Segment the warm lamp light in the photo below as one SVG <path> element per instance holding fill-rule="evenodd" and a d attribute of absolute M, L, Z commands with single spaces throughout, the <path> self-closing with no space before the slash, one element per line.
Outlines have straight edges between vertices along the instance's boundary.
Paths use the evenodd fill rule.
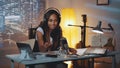
<path fill-rule="evenodd" d="M 63 36 L 67 38 L 68 45 L 71 47 L 75 48 L 76 42 L 77 44 L 79 40 L 78 35 L 79 37 L 78 33 L 79 34 L 77 29 L 73 27 L 73 28 L 68 27 L 68 24 L 75 24 L 76 23 L 76 19 L 74 10 L 71 8 L 63 8 L 61 11 L 61 24 L 60 24 L 62 28 L 63 32 Z"/>

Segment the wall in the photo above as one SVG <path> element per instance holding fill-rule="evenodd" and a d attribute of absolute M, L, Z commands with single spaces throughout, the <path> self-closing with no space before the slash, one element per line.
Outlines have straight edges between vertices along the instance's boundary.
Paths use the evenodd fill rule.
<path fill-rule="evenodd" d="M 10 62 L 5 56 L 5 55 L 10 54 L 14 54 L 19 53 L 19 51 L 17 47 L 16 42 L 20 41 L 24 41 L 29 39 L 28 36 L 28 30 L 29 28 L 37 26 L 39 24 L 39 20 L 43 17 L 39 17 L 42 15 L 39 16 L 40 13 L 41 15 L 45 7 L 45 1 L 43 0 L 33 0 L 35 1 L 31 0 L 0 0 L 0 68 L 10 68 Z M 16 64 L 15 62 L 15 68 L 18 68 L 19 64 Z M 19 66 L 22 68 L 21 65 Z"/>
<path fill-rule="evenodd" d="M 112 37 L 114 38 L 114 42 L 113 45 L 115 45 L 115 49 L 118 50 L 120 50 L 120 35 L 119 37 L 120 31 L 119 32 L 120 23 L 120 19 L 119 21 L 120 15 L 120 1 L 118 0 L 109 0 L 109 5 L 96 5 L 96 1 L 98 0 L 45 0 L 47 1 L 46 5 L 47 3 L 46 7 L 48 8 L 49 7 L 55 7 L 59 9 L 60 10 L 62 10 L 62 8 L 72 8 L 74 9 L 76 13 L 76 16 L 77 20 L 76 18 L 77 23 L 76 24 L 80 25 L 84 24 L 82 23 L 82 19 L 81 15 L 84 14 L 88 15 L 87 16 L 87 24 L 88 26 L 92 26 L 95 27 L 97 25 L 98 21 L 102 21 L 102 27 L 104 28 L 108 28 L 108 25 L 106 24 L 111 23 L 112 27 L 113 25 L 114 31 L 114 32 L 105 31 L 104 29 L 104 32 L 106 34 L 100 35 L 99 35 L 95 33 L 92 32 L 91 29 L 87 28 L 87 36 L 86 40 L 87 38 L 86 43 L 88 45 L 92 45 L 94 43 L 95 45 L 95 43 L 99 45 L 103 45 L 102 46 L 106 43 L 108 38 L 105 37 Z M 92 36 L 97 36 L 98 40 L 97 41 L 93 39 L 94 37 Z M 80 28 L 78 29 L 79 33 L 79 35 L 81 30 Z M 118 55 L 117 56 L 118 59 L 120 56 Z M 116 60 L 119 61 L 120 59 Z M 77 37 L 80 38 L 80 36 Z M 100 42 L 99 40 L 100 37 Z"/>

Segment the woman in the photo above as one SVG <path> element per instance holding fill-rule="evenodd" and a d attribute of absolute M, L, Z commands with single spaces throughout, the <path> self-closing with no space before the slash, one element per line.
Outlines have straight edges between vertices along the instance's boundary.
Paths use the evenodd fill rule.
<path fill-rule="evenodd" d="M 60 26 L 60 23 L 61 19 L 59 11 L 55 8 L 51 8 L 47 9 L 44 15 L 44 17 L 43 22 L 41 22 L 36 31 L 36 43 L 33 49 L 33 52 L 41 52 L 54 51 L 58 50 L 60 47 L 60 40 L 62 37 L 62 30 Z M 72 53 L 76 53 L 76 50 L 72 48 L 69 48 L 69 49 Z M 54 64 L 56 63 L 53 63 L 53 66 L 56 66 Z M 51 62 L 50 65 L 52 66 Z M 49 64 L 48 65 L 49 67 Z"/>

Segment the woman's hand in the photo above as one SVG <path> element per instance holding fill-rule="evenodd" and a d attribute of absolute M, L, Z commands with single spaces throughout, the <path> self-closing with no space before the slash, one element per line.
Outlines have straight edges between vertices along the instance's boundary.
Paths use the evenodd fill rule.
<path fill-rule="evenodd" d="M 45 42 L 44 46 L 46 49 L 50 49 L 52 45 L 50 42 Z"/>
<path fill-rule="evenodd" d="M 69 50 L 72 54 L 76 54 L 77 52 L 77 50 L 73 48 L 69 48 Z"/>

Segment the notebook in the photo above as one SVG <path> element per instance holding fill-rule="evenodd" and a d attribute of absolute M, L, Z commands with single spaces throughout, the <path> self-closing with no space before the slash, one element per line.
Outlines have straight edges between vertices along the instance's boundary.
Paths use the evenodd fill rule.
<path fill-rule="evenodd" d="M 97 54 L 102 55 L 106 54 L 107 49 L 103 48 L 87 48 L 84 54 Z"/>

